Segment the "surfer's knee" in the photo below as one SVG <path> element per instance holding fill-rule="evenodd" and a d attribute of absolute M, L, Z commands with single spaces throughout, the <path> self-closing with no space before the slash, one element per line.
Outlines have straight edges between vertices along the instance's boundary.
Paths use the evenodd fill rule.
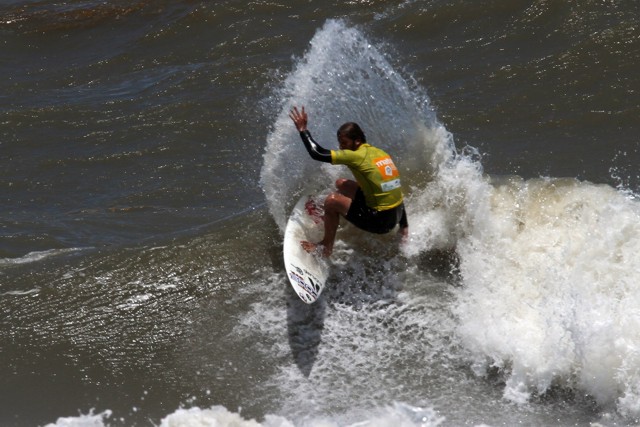
<path fill-rule="evenodd" d="M 324 203 L 324 207 L 325 213 L 339 213 L 345 215 L 348 210 L 350 200 L 343 195 L 339 193 L 330 193 L 325 199 Z"/>
<path fill-rule="evenodd" d="M 337 193 L 331 193 L 325 198 L 324 203 L 324 207 L 325 211 L 333 211 L 336 209 L 334 209 L 338 204 L 337 197 Z"/>
<path fill-rule="evenodd" d="M 358 184 L 355 181 L 343 178 L 339 178 L 335 183 L 336 187 L 340 193 L 350 198 L 353 198 L 358 188 Z"/>

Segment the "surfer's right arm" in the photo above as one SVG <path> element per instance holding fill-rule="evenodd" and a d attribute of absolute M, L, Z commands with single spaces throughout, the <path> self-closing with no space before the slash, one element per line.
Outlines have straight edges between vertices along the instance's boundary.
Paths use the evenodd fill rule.
<path fill-rule="evenodd" d="M 324 148 L 317 144 L 313 138 L 308 130 L 300 131 L 301 138 L 308 152 L 313 159 L 324 162 L 331 163 L 332 156 L 331 155 L 331 151 Z"/>
<path fill-rule="evenodd" d="M 315 142 L 307 128 L 308 117 L 303 106 L 300 112 L 295 106 L 291 111 L 289 115 L 293 121 L 297 129 L 300 133 L 301 138 L 308 152 L 313 159 L 324 162 L 331 163 L 331 151 L 324 148 Z"/>

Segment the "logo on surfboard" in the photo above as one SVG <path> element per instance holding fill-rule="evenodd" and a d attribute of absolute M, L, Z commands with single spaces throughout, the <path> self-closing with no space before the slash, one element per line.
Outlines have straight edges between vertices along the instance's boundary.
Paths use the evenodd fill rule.
<path fill-rule="evenodd" d="M 300 288 L 312 296 L 314 301 L 318 296 L 318 292 L 320 291 L 320 286 L 316 283 L 320 281 L 312 275 L 312 274 L 305 270 L 304 271 L 300 268 L 294 265 L 291 266 L 297 271 L 290 271 L 289 278 L 290 276 L 291 281 L 296 283 Z M 307 280 L 305 280 L 305 275 L 306 277 Z"/>

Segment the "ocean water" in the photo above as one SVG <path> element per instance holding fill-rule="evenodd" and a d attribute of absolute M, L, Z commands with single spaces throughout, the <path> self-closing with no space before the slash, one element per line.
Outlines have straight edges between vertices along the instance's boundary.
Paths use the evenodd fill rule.
<path fill-rule="evenodd" d="M 426 1 L 270 2 L 15 0 L 0 3 L 0 199 L 0 426 L 575 426 L 624 426 L 640 424 L 640 179 L 638 174 L 640 121 L 640 7 L 632 2 L 602 1 Z M 327 148 L 335 146 L 335 130 L 346 120 L 360 123 L 371 142 L 390 152 L 402 172 L 411 238 L 401 247 L 394 236 L 370 236 L 344 223 L 339 232 L 327 287 L 317 304 L 304 305 L 289 287 L 282 262 L 282 234 L 290 210 L 301 193 L 324 191 L 349 171 L 310 160 L 287 114 L 293 104 L 307 107 L 312 135 Z"/>

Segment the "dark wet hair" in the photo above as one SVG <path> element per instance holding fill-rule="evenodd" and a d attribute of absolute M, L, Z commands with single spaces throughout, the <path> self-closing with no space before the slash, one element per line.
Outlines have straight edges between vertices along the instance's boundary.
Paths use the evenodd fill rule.
<path fill-rule="evenodd" d="M 340 127 L 337 132 L 337 136 L 343 135 L 355 141 L 359 139 L 362 143 L 366 143 L 366 138 L 364 133 L 358 124 L 353 122 L 347 122 Z"/>

